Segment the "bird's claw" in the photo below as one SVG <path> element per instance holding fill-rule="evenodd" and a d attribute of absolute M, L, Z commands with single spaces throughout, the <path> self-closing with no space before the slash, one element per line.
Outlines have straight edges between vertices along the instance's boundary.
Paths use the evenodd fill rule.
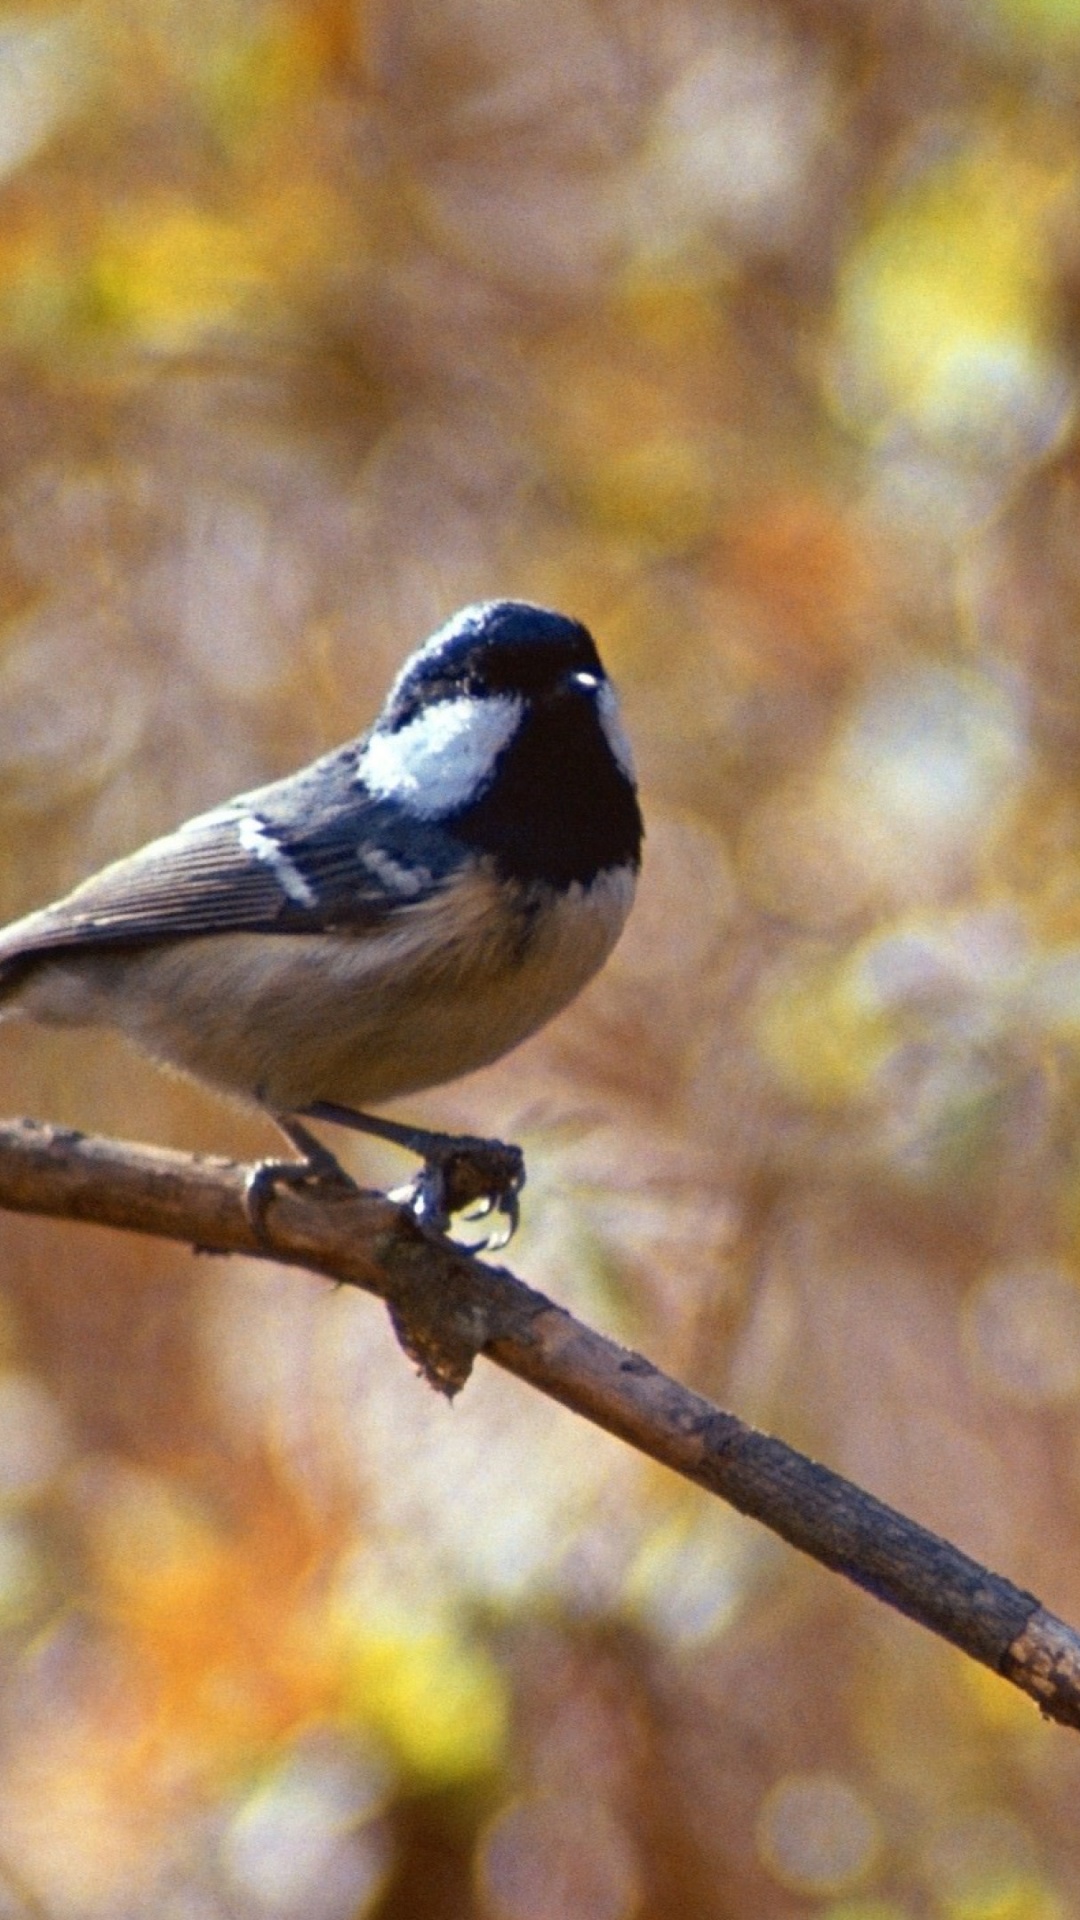
<path fill-rule="evenodd" d="M 352 1194 L 358 1191 L 356 1185 L 332 1157 L 327 1154 L 328 1165 L 321 1161 L 263 1159 L 250 1168 L 244 1185 L 243 1196 L 244 1211 L 257 1238 L 261 1241 L 267 1240 L 266 1211 L 278 1187 L 323 1189 Z"/>
<path fill-rule="evenodd" d="M 509 1242 L 519 1223 L 521 1191 L 525 1181 L 524 1155 L 516 1146 L 472 1136 L 458 1136 L 429 1148 L 422 1170 L 406 1193 L 415 1216 L 423 1223 L 445 1233 L 455 1213 L 464 1213 L 467 1219 L 483 1220 L 498 1212 L 505 1224 L 480 1242 L 465 1248 L 470 1252 L 499 1250 Z"/>

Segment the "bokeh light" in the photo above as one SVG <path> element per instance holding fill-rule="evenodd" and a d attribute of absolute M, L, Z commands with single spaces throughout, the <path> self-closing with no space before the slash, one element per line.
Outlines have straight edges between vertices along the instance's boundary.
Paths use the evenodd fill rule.
<path fill-rule="evenodd" d="M 577 1797 L 526 1799 L 507 1808 L 484 1838 L 480 1856 L 485 1909 L 496 1920 L 586 1920 L 630 1920 L 641 1910 L 632 1841 L 600 1804 L 591 1805 Z"/>
<path fill-rule="evenodd" d="M 819 1896 L 847 1891 L 869 1878 L 881 1845 L 878 1819 L 859 1793 L 846 1781 L 823 1773 L 785 1776 L 771 1788 L 761 1808 L 757 1824 L 758 1848 L 769 1871 L 784 1885 L 796 1893 Z"/>

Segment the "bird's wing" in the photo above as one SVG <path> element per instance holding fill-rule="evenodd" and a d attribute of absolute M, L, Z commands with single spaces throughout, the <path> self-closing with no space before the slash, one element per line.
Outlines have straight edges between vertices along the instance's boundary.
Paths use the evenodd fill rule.
<path fill-rule="evenodd" d="M 0 969 L 49 951 L 107 944 L 138 944 L 221 932 L 260 931 L 279 933 L 376 929 L 394 914 L 439 890 L 459 863 L 462 851 L 443 829 L 408 825 L 356 781 L 354 760 L 335 776 L 332 761 L 217 808 L 97 873 L 62 899 L 0 932 Z"/>

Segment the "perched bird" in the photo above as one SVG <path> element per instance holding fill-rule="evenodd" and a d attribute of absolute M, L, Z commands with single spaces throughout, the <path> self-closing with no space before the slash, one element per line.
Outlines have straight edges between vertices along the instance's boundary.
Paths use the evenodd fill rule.
<path fill-rule="evenodd" d="M 156 1059 L 267 1110 L 304 1159 L 266 1163 L 258 1178 L 303 1180 L 347 1177 L 299 1118 L 317 1117 L 389 1138 L 424 1157 L 414 1201 L 421 1216 L 444 1227 L 452 1210 L 473 1201 L 503 1209 L 512 1232 L 524 1170 L 520 1150 L 497 1143 L 425 1132 L 372 1116 L 362 1109 L 454 1079 L 505 1054 L 566 1005 L 602 965 L 619 936 L 634 896 L 643 833 L 632 763 L 615 696 L 588 630 L 577 621 L 528 603 L 498 601 L 466 607 L 405 661 L 371 730 L 294 774 L 224 803 L 94 875 L 65 897 L 0 931 L 0 1011 L 55 1025 L 114 1026 Z"/>

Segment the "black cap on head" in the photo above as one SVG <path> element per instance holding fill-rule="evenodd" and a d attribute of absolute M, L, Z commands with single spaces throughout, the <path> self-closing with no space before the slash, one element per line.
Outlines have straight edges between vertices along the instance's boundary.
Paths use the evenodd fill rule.
<path fill-rule="evenodd" d="M 461 610 L 408 659 L 390 691 L 381 723 L 395 728 L 410 719 L 419 704 L 469 693 L 539 694 L 573 671 L 587 671 L 602 677 L 604 671 L 594 642 L 585 625 L 557 612 L 526 602 L 503 600 L 473 604 Z"/>

